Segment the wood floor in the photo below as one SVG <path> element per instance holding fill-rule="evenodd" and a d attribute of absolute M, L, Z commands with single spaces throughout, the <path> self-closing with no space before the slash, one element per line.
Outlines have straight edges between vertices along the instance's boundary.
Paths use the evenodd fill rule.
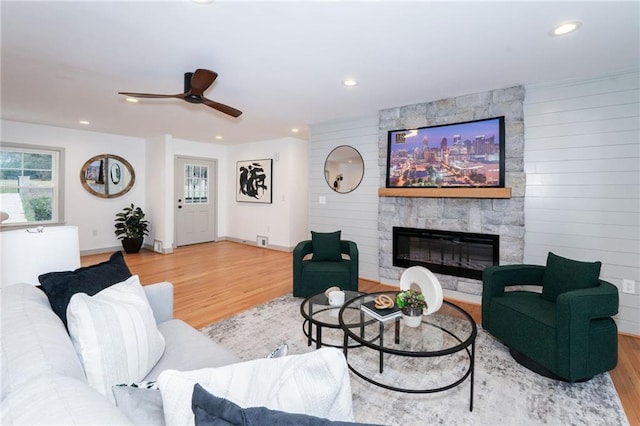
<path fill-rule="evenodd" d="M 172 255 L 164 255 L 148 251 L 125 255 L 125 259 L 132 273 L 139 275 L 143 285 L 162 281 L 171 281 L 174 285 L 174 316 L 197 328 L 213 323 L 292 291 L 292 254 L 236 243 L 224 241 L 177 248 Z M 640 425 L 640 338 L 619 335 L 619 360 L 617 368 L 610 372 L 631 425 Z M 365 292 L 381 291 L 390 288 L 374 281 L 360 280 L 359 289 Z M 456 302 L 470 313 L 477 322 L 481 323 L 480 305 Z M 94 264 L 106 260 L 110 254 L 83 256 L 82 266 Z"/>

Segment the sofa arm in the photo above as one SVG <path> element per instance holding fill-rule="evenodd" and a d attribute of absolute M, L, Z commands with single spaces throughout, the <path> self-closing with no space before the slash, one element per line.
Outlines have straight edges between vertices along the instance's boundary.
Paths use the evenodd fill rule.
<path fill-rule="evenodd" d="M 350 259 L 356 261 L 356 263 L 358 262 L 358 258 L 359 252 L 357 246 L 355 242 L 346 240 L 342 240 L 341 243 L 341 252 L 345 254 L 349 255 Z"/>
<path fill-rule="evenodd" d="M 565 292 L 559 295 L 556 302 L 557 308 L 558 340 L 568 342 L 572 339 L 582 335 L 588 331 L 589 327 L 589 323 L 592 319 L 612 317 L 618 313 L 619 303 L 618 289 L 612 284 L 605 281 L 599 280 L 599 286 Z"/>
<path fill-rule="evenodd" d="M 583 349 L 590 347 L 589 337 L 592 320 L 603 318 L 610 318 L 618 313 L 619 303 L 619 296 L 617 286 L 599 279 L 599 286 L 565 292 L 559 295 L 556 301 L 558 356 L 559 368 L 568 373 L 570 377 L 565 378 L 571 381 L 583 378 L 580 373 L 586 369 L 588 352 Z"/>
<path fill-rule="evenodd" d="M 350 274 L 351 282 L 356 284 L 356 290 L 359 276 L 359 253 L 357 245 L 354 241 L 342 240 L 341 243 L 341 249 L 342 253 L 348 254 L 351 262 L 350 270 Z"/>
<path fill-rule="evenodd" d="M 482 278 L 483 284 L 481 307 L 482 313 L 482 322 L 484 329 L 491 330 L 491 299 L 495 297 L 500 297 L 504 295 L 505 288 L 509 286 L 530 285 L 541 285 L 543 281 L 545 267 L 537 265 L 516 264 L 512 265 L 490 266 L 484 269 Z"/>
<path fill-rule="evenodd" d="M 490 297 L 500 296 L 504 293 L 504 289 L 509 286 L 530 285 L 542 285 L 545 270 L 545 266 L 535 265 L 528 265 L 519 264 L 515 265 L 489 266 L 483 272 L 483 299 L 485 294 Z"/>
<path fill-rule="evenodd" d="M 312 244 L 312 240 L 306 240 L 298 243 L 294 249 L 293 254 L 294 262 L 296 261 L 301 262 L 304 257 L 309 254 L 313 253 Z"/>
<path fill-rule="evenodd" d="M 312 240 L 306 240 L 298 243 L 294 249 L 293 254 L 293 279 L 294 295 L 296 295 L 296 289 L 301 285 L 302 277 L 302 272 L 303 258 L 307 255 L 313 253 L 312 246 Z"/>
<path fill-rule="evenodd" d="M 153 312 L 157 324 L 173 319 L 173 284 L 169 282 L 162 282 L 143 286 Z"/>

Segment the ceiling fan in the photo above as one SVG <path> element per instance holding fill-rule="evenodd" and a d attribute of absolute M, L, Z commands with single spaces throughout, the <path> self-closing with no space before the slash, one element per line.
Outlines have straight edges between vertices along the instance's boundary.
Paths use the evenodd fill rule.
<path fill-rule="evenodd" d="M 119 92 L 117 93 L 127 96 L 139 98 L 177 98 L 195 104 L 204 104 L 219 111 L 234 117 L 240 116 L 242 112 L 232 107 L 206 98 L 203 94 L 213 83 L 218 75 L 216 72 L 205 69 L 197 69 L 194 73 L 188 72 L 184 74 L 184 93 L 177 94 L 173 95 L 169 94 L 153 94 L 141 93 Z"/>

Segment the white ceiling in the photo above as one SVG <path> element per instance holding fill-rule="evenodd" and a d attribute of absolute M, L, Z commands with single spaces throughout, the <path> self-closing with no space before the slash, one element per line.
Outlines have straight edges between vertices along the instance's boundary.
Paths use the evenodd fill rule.
<path fill-rule="evenodd" d="M 1 114 L 4 119 L 142 137 L 170 134 L 175 138 L 218 143 L 239 143 L 293 136 L 306 137 L 307 125 L 342 118 L 365 116 L 382 109 L 516 85 L 594 77 L 638 68 L 640 61 L 640 2 L 568 2 L 399 2 L 336 2 L 256 2 L 218 1 L 204 6 L 187 1 L 83 2 L 1 1 Z M 193 105 L 176 99 L 144 100 L 130 105 L 116 92 L 182 93 L 184 73 L 203 67 L 220 73 L 217 81 L 204 95 L 245 112 L 238 120 L 201 105 Z M 582 29 L 565 37 L 549 37 L 549 29 L 566 20 L 582 20 Z M 349 89 L 340 83 L 349 76 L 361 83 Z M 293 126 L 302 129 L 297 135 L 290 132 Z M 79 119 L 91 121 L 89 126 L 79 124 Z"/>

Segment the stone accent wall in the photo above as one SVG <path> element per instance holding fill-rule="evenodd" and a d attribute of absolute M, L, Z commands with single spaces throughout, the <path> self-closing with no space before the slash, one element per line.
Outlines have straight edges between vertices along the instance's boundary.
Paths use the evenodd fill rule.
<path fill-rule="evenodd" d="M 381 282 L 391 283 L 398 280 L 404 269 L 392 266 L 392 227 L 397 226 L 466 232 L 500 234 L 500 264 L 522 263 L 524 252 L 524 212 L 525 178 L 523 159 L 524 144 L 523 104 L 525 91 L 523 86 L 512 87 L 437 101 L 381 110 L 379 114 L 379 142 L 380 188 L 385 186 L 387 146 L 388 131 L 469 121 L 501 116 L 505 116 L 506 160 L 505 186 L 512 188 L 512 199 L 421 198 L 381 197 L 379 202 L 378 225 L 380 238 L 379 261 L 379 274 Z M 444 289 L 481 296 L 482 283 L 477 280 L 437 274 Z"/>

